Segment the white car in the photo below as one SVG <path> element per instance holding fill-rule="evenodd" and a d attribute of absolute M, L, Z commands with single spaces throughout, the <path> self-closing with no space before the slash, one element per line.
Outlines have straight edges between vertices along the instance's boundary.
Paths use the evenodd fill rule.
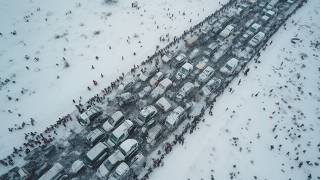
<path fill-rule="evenodd" d="M 265 33 L 261 32 L 257 33 L 249 42 L 249 45 L 252 45 L 250 46 L 255 47 L 260 44 L 260 42 L 264 39 L 265 35 Z"/>
<path fill-rule="evenodd" d="M 95 167 L 101 163 L 102 163 L 104 159 L 105 159 L 108 154 L 108 147 L 105 143 L 101 142 L 100 142 L 97 144 L 87 152 L 85 158 L 87 165 L 91 168 Z"/>
<path fill-rule="evenodd" d="M 87 141 L 88 141 L 90 146 L 92 146 L 96 144 L 100 139 L 102 139 L 105 134 L 105 131 L 99 128 L 97 128 L 95 129 L 89 133 L 88 133 L 87 137 Z"/>
<path fill-rule="evenodd" d="M 96 106 L 93 106 L 89 108 L 79 116 L 78 120 L 81 126 L 82 125 L 88 125 L 91 121 L 92 120 L 96 118 L 97 117 L 102 114 L 102 110 L 101 108 Z"/>
<path fill-rule="evenodd" d="M 237 66 L 238 66 L 239 60 L 235 58 L 231 58 L 225 65 L 220 68 L 220 72 L 227 75 L 232 75 L 234 72 Z"/>
<path fill-rule="evenodd" d="M 124 116 L 122 112 L 121 111 L 117 111 L 110 117 L 112 118 L 110 118 L 103 124 L 103 128 L 106 132 L 110 132 L 114 127 L 124 119 Z"/>
<path fill-rule="evenodd" d="M 192 64 L 188 63 L 185 63 L 178 71 L 175 77 L 176 77 L 177 80 L 182 80 L 184 79 L 192 72 L 193 68 Z"/>
<path fill-rule="evenodd" d="M 159 108 L 165 112 L 167 112 L 171 109 L 172 105 L 170 103 L 165 97 L 161 97 L 156 103 L 156 104 Z"/>
<path fill-rule="evenodd" d="M 139 144 L 137 140 L 133 139 L 128 139 L 126 140 L 120 144 L 119 149 L 119 151 L 123 154 L 125 158 L 127 158 L 131 156 L 136 152 L 137 152 L 138 148 L 139 148 Z"/>
<path fill-rule="evenodd" d="M 234 26 L 232 25 L 227 25 L 224 30 L 220 32 L 219 36 L 223 38 L 225 38 L 229 36 L 233 31 L 234 30 Z"/>
<path fill-rule="evenodd" d="M 215 78 L 213 78 L 201 89 L 201 93 L 205 96 L 209 96 L 209 95 L 217 90 L 221 85 L 221 79 L 217 78 L 213 77 Z"/>
<path fill-rule="evenodd" d="M 158 110 L 152 105 L 151 105 L 144 107 L 140 112 L 138 118 L 140 121 L 137 122 L 139 123 L 137 124 L 142 125 L 147 122 L 155 116 L 158 112 Z"/>
<path fill-rule="evenodd" d="M 116 166 L 118 164 L 123 161 L 124 161 L 125 157 L 122 152 L 119 151 L 121 150 L 117 150 L 107 158 L 100 166 L 97 170 L 96 175 L 101 179 L 106 179 L 110 173 Z"/>
<path fill-rule="evenodd" d="M 151 92 L 152 88 L 151 86 L 147 86 L 143 88 L 138 94 L 139 98 L 143 98 L 149 94 Z"/>
<path fill-rule="evenodd" d="M 181 53 L 173 59 L 172 64 L 173 67 L 176 68 L 180 66 L 187 61 L 187 56 L 183 53 Z"/>
<path fill-rule="evenodd" d="M 72 174 L 76 174 L 81 171 L 84 167 L 85 166 L 83 162 L 84 161 L 78 160 L 76 160 L 71 166 L 70 171 L 68 171 Z"/>
<path fill-rule="evenodd" d="M 170 79 L 166 78 L 165 79 L 161 81 L 158 85 L 151 93 L 151 97 L 154 99 L 158 98 L 159 97 L 163 94 L 164 94 L 167 89 L 172 85 L 172 81 Z"/>
<path fill-rule="evenodd" d="M 195 85 L 193 83 L 189 82 L 188 82 L 184 84 L 179 91 L 176 96 L 177 101 L 181 102 L 179 101 L 181 101 L 192 92 L 195 87 Z"/>
<path fill-rule="evenodd" d="M 110 174 L 112 175 L 110 175 L 108 180 L 122 180 L 126 179 L 129 173 L 130 168 L 129 167 L 125 162 L 122 162 L 122 163 L 118 165 L 116 169 Z"/>
<path fill-rule="evenodd" d="M 164 77 L 164 73 L 160 72 L 157 73 L 150 79 L 149 84 L 153 87 L 157 85 L 160 80 Z"/>
<path fill-rule="evenodd" d="M 113 131 L 109 138 L 107 142 L 107 144 L 109 147 L 113 147 L 116 146 L 125 140 L 129 135 L 130 130 L 133 128 L 133 123 L 129 120 L 125 120 L 120 126 Z"/>
<path fill-rule="evenodd" d="M 211 66 L 207 66 L 203 71 L 203 72 L 199 74 L 198 81 L 200 84 L 204 84 L 205 83 L 214 75 L 215 71 Z"/>
<path fill-rule="evenodd" d="M 172 129 L 176 127 L 177 127 L 177 126 L 181 121 L 184 117 L 185 113 L 185 110 L 180 106 L 176 107 L 167 117 L 165 123 L 166 127 L 171 130 Z"/>

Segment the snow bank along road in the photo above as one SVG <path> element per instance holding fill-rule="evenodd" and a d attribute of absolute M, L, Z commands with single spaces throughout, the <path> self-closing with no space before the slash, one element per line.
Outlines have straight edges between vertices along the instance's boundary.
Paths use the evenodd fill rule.
<path fill-rule="evenodd" d="M 311 0 L 302 7 L 269 41 L 266 50 L 261 52 L 261 56 L 256 63 L 250 63 L 248 77 L 242 74 L 234 80 L 229 87 L 234 89 L 230 92 L 226 91 L 218 98 L 212 111 L 213 117 L 207 112 L 197 130 L 192 135 L 187 135 L 184 144 L 176 147 L 163 161 L 164 166 L 154 171 L 150 178 L 154 180 L 169 179 L 192 179 L 277 179 L 286 180 L 319 179 L 320 147 L 319 137 L 320 133 L 320 126 L 319 122 L 320 114 L 320 76 L 319 71 L 320 63 L 319 59 L 320 51 L 319 47 L 320 29 L 320 2 L 316 0 Z M 155 154 L 154 158 L 159 158 Z"/>
<path fill-rule="evenodd" d="M 103 109 L 105 118 L 91 118 L 91 123 L 84 113 L 79 117 L 79 122 L 87 127 L 79 133 L 74 133 L 65 141 L 58 141 L 55 145 L 43 149 L 35 148 L 31 153 L 28 151 L 44 141 L 45 145 L 52 140 L 51 136 L 35 135 L 36 138 L 27 144 L 25 151 L 28 155 L 26 160 L 33 160 L 37 163 L 29 161 L 23 170 L 28 175 L 34 178 L 50 176 L 54 171 L 56 176 L 72 177 L 79 176 L 84 179 L 91 177 L 93 173 L 98 176 L 109 175 L 105 169 L 112 171 L 111 176 L 126 176 L 131 174 L 119 174 L 126 167 L 132 167 L 137 163 L 130 158 L 139 151 L 142 157 L 148 155 L 154 147 L 170 134 L 184 118 L 189 117 L 183 122 L 185 126 L 182 132 L 191 131 L 198 122 L 197 107 L 201 106 L 199 114 L 203 113 L 203 104 L 212 103 L 214 99 L 255 54 L 260 55 L 259 49 L 264 47 L 267 40 L 296 8 L 300 6 L 302 1 L 293 2 L 263 1 L 237 4 L 237 1 L 232 1 L 213 16 L 207 18 L 188 33 L 177 39 L 166 48 L 168 52 L 162 51 L 143 63 L 140 68 L 136 67 L 119 81 L 114 82 L 110 88 L 104 90 L 104 96 L 96 96 L 83 106 L 79 104 L 79 111 L 89 113 L 96 109 Z M 123 148 L 128 147 L 123 144 L 119 148 L 126 156 L 125 160 L 117 159 L 124 162 L 116 168 L 117 164 L 110 165 L 108 159 L 100 166 L 104 159 L 113 153 L 117 146 L 127 138 L 133 138 L 139 141 L 139 146 L 129 155 L 124 152 Z M 114 115 L 111 122 L 109 116 L 118 109 L 124 113 L 126 121 L 111 133 L 102 132 L 111 130 L 104 123 L 112 123 L 117 119 Z M 83 160 L 88 167 L 99 167 L 96 174 L 96 168 L 87 168 L 80 174 L 75 174 L 73 166 L 69 166 L 77 159 Z M 50 168 L 54 162 L 60 162 L 53 167 L 66 167 L 65 171 L 50 170 L 45 174 L 46 169 Z M 77 114 L 71 114 L 59 122 L 57 126 L 66 124 Z M 161 126 L 160 136 L 156 137 L 150 130 L 157 126 Z M 175 143 L 165 143 L 167 155 Z M 101 131 L 104 136 L 97 145 L 98 138 L 97 133 L 91 133 Z M 162 94 L 168 105 L 161 104 L 158 100 Z M 146 165 L 147 174 L 151 173 L 150 160 Z M 90 151 L 90 145 L 86 145 L 86 134 L 92 146 L 96 144 Z M 149 86 L 150 91 L 155 85 L 150 96 L 145 88 Z M 54 126 L 46 130 L 56 133 Z M 17 169 L 13 169 L 9 175 L 15 175 Z M 183 144 L 183 137 L 179 136 L 178 141 Z M 20 150 L 16 149 L 15 155 L 20 154 Z M 152 167 L 157 167 L 159 163 L 154 163 Z M 133 171 L 133 174 L 139 175 L 138 171 Z M 155 66 L 158 71 L 151 71 Z M 152 107 L 157 100 L 156 108 Z M 124 124 L 129 128 L 125 131 Z M 118 91 L 111 91 L 114 87 Z M 252 96 L 259 96 L 258 92 Z M 150 81 L 144 81 L 150 77 Z M 12 163 L 10 157 L 8 162 Z M 106 146 L 107 150 L 102 147 Z M 161 81 L 158 86 L 156 84 Z"/>
<path fill-rule="evenodd" d="M 205 0 L 190 1 L 178 0 L 173 1 L 159 0 L 140 0 L 136 7 L 132 8 L 132 1 L 120 1 L 116 3 L 106 3 L 102 0 L 86 1 L 71 0 L 67 1 L 61 0 L 53 1 L 33 0 L 0 1 L 0 19 L 1 23 L 0 32 L 0 121 L 1 125 L 0 130 L 0 157 L 3 158 L 12 152 L 13 147 L 19 147 L 24 141 L 26 133 L 35 132 L 41 132 L 48 126 L 55 123 L 57 119 L 74 110 L 72 99 L 79 100 L 79 95 L 85 101 L 100 91 L 113 80 L 135 64 L 139 64 L 156 50 L 157 46 L 163 47 L 170 40 L 201 20 L 220 7 L 219 1 Z M 98 81 L 98 86 L 93 86 L 93 80 Z M 32 126 L 30 117 L 34 119 L 34 126 Z M 87 87 L 91 87 L 91 91 L 87 91 Z M 7 129 L 12 128 L 12 133 Z M 222 4 L 226 0 L 220 0 Z"/>

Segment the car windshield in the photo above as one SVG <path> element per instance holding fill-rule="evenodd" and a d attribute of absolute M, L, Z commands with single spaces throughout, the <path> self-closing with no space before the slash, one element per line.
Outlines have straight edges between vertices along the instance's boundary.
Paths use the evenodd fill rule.
<path fill-rule="evenodd" d="M 115 122 L 111 117 L 108 121 L 111 125 Z"/>
<path fill-rule="evenodd" d="M 116 143 L 118 140 L 119 139 L 112 134 L 110 138 L 110 140 L 114 143 Z"/>
<path fill-rule="evenodd" d="M 228 64 L 226 64 L 225 66 L 230 72 L 232 69 L 232 67 Z"/>

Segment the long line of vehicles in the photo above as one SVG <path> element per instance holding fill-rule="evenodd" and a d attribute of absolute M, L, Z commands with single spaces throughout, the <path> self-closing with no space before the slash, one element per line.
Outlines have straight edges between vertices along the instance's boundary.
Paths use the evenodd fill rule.
<path fill-rule="evenodd" d="M 32 158 L 28 165 L 17 169 L 17 176 L 11 176 L 7 179 L 85 179 L 109 179 L 116 180 L 138 178 L 142 168 L 146 168 L 146 157 L 151 152 L 182 123 L 191 118 L 189 114 L 196 104 L 210 104 L 265 43 L 272 34 L 272 30 L 279 28 L 283 22 L 298 6 L 303 0 L 289 1 L 262 0 L 254 1 L 235 1 L 224 12 L 207 20 L 200 28 L 186 37 L 184 44 L 177 48 L 173 48 L 165 55 L 160 58 L 157 65 L 127 79 L 115 94 L 111 96 L 100 106 L 91 106 L 83 113 L 78 116 L 78 122 L 86 128 L 83 133 L 72 137 L 66 147 L 49 150 L 45 149 L 46 155 Z M 38 173 L 30 169 L 44 169 Z M 201 106 L 201 110 L 205 110 L 205 106 Z M 37 161 L 36 166 L 33 160 Z"/>

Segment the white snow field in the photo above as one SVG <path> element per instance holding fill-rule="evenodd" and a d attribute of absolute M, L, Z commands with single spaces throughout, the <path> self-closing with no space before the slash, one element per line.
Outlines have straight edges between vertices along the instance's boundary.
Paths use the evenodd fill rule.
<path fill-rule="evenodd" d="M 127 72 L 135 64 L 139 64 L 155 51 L 157 46 L 163 47 L 176 36 L 181 35 L 186 30 L 199 22 L 223 5 L 219 4 L 228 0 L 176 0 L 172 1 L 162 0 L 138 0 L 138 7 L 132 7 L 132 1 L 122 1 L 105 3 L 105 0 L 87 0 L 83 1 L 73 0 L 57 0 L 53 1 L 45 0 L 12 0 L 8 1 L 2 0 L 0 4 L 0 104 L 0 159 L 5 157 L 11 153 L 14 146 L 20 146 L 24 141 L 24 134 L 33 131 L 41 132 L 48 126 L 55 123 L 58 118 L 71 112 L 75 109 L 72 100 L 78 100 L 81 95 L 84 101 L 96 94 L 106 87 L 123 72 Z M 29 125 L 31 117 L 35 120 L 34 126 Z M 93 86 L 93 80 L 98 81 L 98 86 Z M 17 129 L 22 126 L 23 122 L 27 124 L 21 129 Z M 9 132 L 8 128 L 13 128 L 13 132 Z M 160 36 L 165 40 L 160 43 Z M 87 87 L 91 88 L 90 92 Z"/>
<path fill-rule="evenodd" d="M 206 179 L 239 179 L 248 180 L 253 179 L 287 180 L 320 179 L 319 165 L 320 161 L 320 48 L 319 42 L 320 38 L 320 0 L 309 0 L 309 2 L 287 21 L 287 25 L 283 27 L 272 37 L 266 50 L 261 52 L 261 56 L 256 63 L 252 61 L 248 66 L 250 70 L 246 78 L 243 73 L 230 84 L 231 92 L 227 90 L 218 98 L 212 111 L 212 117 L 206 112 L 205 121 L 200 123 L 196 131 L 185 137 L 184 145 L 176 145 L 172 151 L 163 161 L 163 167 L 157 168 L 151 174 L 150 179 L 155 180 L 172 179 L 176 180 L 189 179 L 193 180 Z M 156 154 L 153 158 L 158 158 Z"/>

